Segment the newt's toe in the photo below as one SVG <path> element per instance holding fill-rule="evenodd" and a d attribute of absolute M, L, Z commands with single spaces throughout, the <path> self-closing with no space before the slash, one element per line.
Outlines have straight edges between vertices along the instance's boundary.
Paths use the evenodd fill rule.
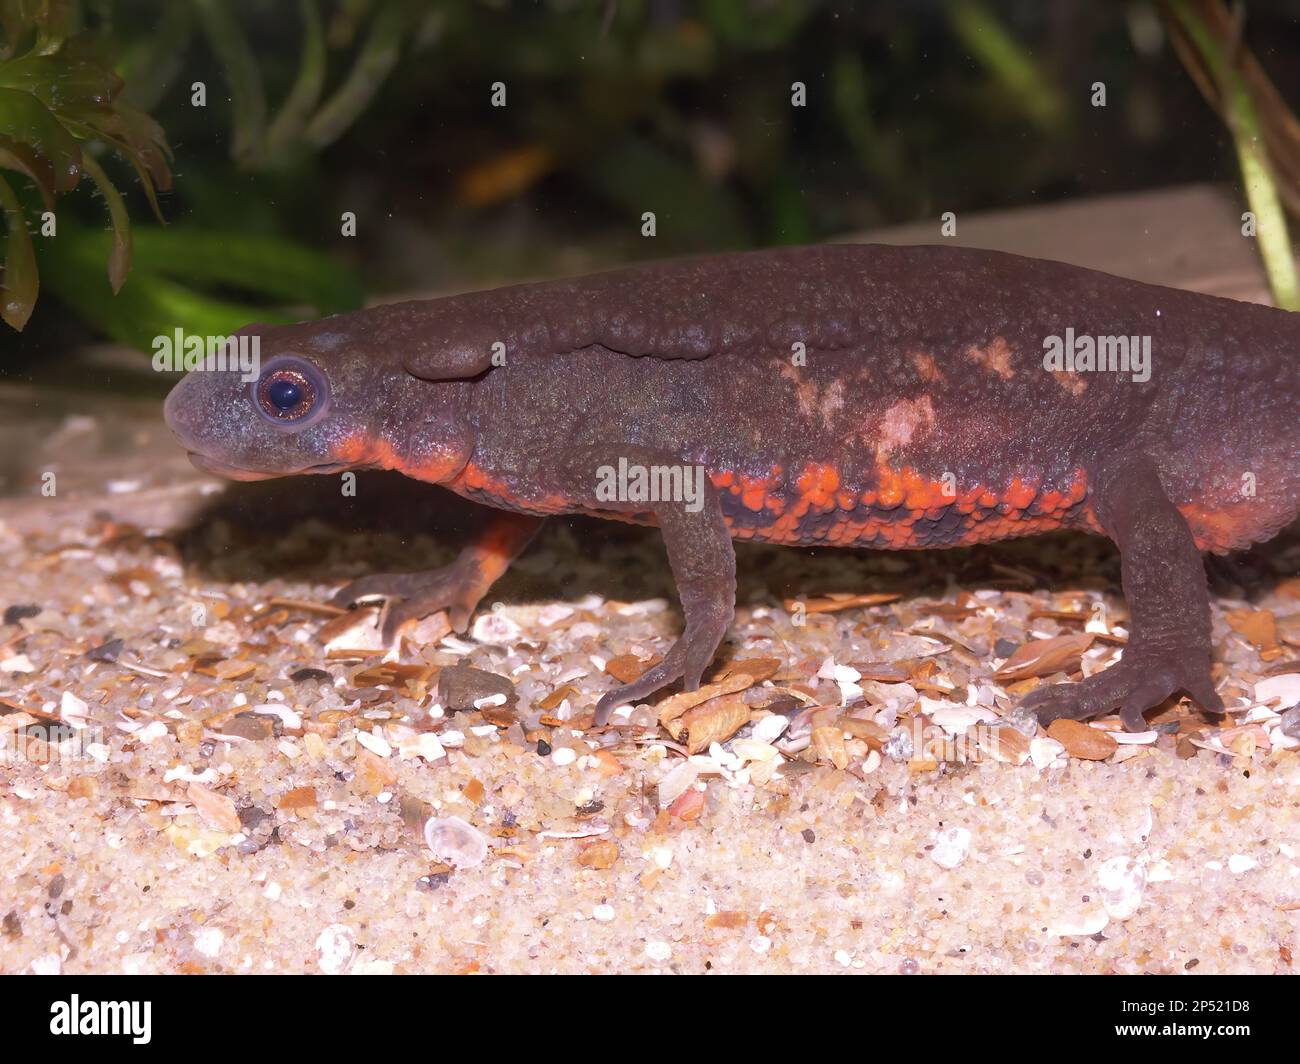
<path fill-rule="evenodd" d="M 1076 683 L 1040 687 L 1026 695 L 1019 705 L 1036 715 L 1043 727 L 1058 719 L 1085 720 L 1118 711 L 1125 730 L 1132 732 L 1146 730 L 1145 713 L 1159 706 L 1172 695 L 1181 692 L 1188 694 L 1203 710 L 1220 714 L 1225 709 L 1212 683 L 1205 655 L 1189 651 L 1183 654 L 1148 652 L 1131 646 L 1120 661 L 1098 674 Z"/>
<path fill-rule="evenodd" d="M 485 588 L 471 578 L 464 567 L 454 564 L 440 569 L 402 574 L 375 574 L 350 583 L 333 596 L 333 604 L 346 607 L 369 598 L 383 598 L 387 600 L 383 623 L 383 639 L 390 644 L 396 639 L 401 628 L 410 621 L 418 620 L 442 610 L 447 610 L 451 627 L 457 632 L 464 632 Z"/>

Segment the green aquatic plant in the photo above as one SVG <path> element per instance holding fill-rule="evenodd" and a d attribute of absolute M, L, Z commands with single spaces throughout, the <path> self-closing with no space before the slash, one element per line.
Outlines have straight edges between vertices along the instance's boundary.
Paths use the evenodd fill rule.
<path fill-rule="evenodd" d="M 98 270 L 110 236 L 101 229 L 79 226 L 45 245 L 39 258 L 59 298 L 113 339 L 141 350 L 148 350 L 156 336 L 170 335 L 177 326 L 194 335 L 225 336 L 254 320 L 275 324 L 354 309 L 362 304 L 362 291 L 352 272 L 321 256 L 318 252 L 279 237 L 203 229 L 184 223 L 163 228 L 155 226 L 138 228 L 135 235 L 135 265 L 131 280 L 114 297 L 107 294 Z"/>
<path fill-rule="evenodd" d="M 122 195 L 96 159 L 94 150 L 110 149 L 133 166 L 153 210 L 161 218 L 155 190 L 171 188 L 170 150 L 160 125 L 122 99 L 123 82 L 98 50 L 96 38 L 78 30 L 76 7 L 65 0 L 0 0 L 0 167 L 27 178 L 39 193 L 47 223 L 53 216 L 56 197 L 74 191 L 87 177 L 105 202 L 113 235 L 107 254 L 108 279 L 113 292 L 120 291 L 132 266 L 131 225 Z M 7 228 L 0 316 L 13 329 L 22 330 L 32 313 L 40 289 L 37 260 L 21 199 L 4 175 L 0 175 L 0 198 Z"/>
<path fill-rule="evenodd" d="M 1006 105 L 1022 109 L 1027 117 L 1046 133 L 1058 132 L 1066 120 L 1067 108 L 1059 88 L 1046 76 L 1033 56 L 1002 24 L 991 9 L 976 0 L 951 0 L 948 9 L 954 32 L 972 54 L 991 75 L 1004 94 Z"/>
<path fill-rule="evenodd" d="M 278 111 L 272 117 L 262 69 L 246 31 L 229 0 L 178 0 L 170 27 L 157 37 L 157 53 L 173 54 L 187 44 L 192 31 L 199 29 L 223 70 L 231 95 L 231 155 L 240 166 L 253 170 L 279 167 L 294 150 L 320 151 L 341 137 L 368 107 L 411 42 L 428 41 L 438 34 L 445 13 L 418 0 L 342 0 L 327 20 L 317 0 L 297 0 L 302 36 L 297 74 Z M 355 55 L 347 72 L 327 94 L 331 52 L 355 45 Z"/>
<path fill-rule="evenodd" d="M 1247 201 L 1254 218 L 1260 253 L 1276 305 L 1289 310 L 1300 311 L 1300 278 L 1288 234 L 1284 200 L 1293 213 L 1300 214 L 1300 124 L 1254 58 L 1241 44 L 1243 8 L 1232 13 L 1218 0 L 1169 0 L 1164 7 L 1176 48 L 1195 83 L 1223 119 L 1233 138 Z"/>
<path fill-rule="evenodd" d="M 228 231 L 192 225 L 132 227 L 125 196 L 100 162 L 115 155 L 132 166 L 153 214 L 163 223 L 157 192 L 171 189 L 171 152 L 163 129 L 143 110 L 126 101 L 130 88 L 108 59 L 108 37 L 83 27 L 79 6 L 70 0 L 0 0 L 0 167 L 25 180 L 30 189 L 0 176 L 0 201 L 7 229 L 0 311 L 7 325 L 21 332 L 31 316 L 44 278 L 45 287 L 101 332 L 140 349 L 179 326 L 193 333 L 226 335 L 252 319 L 274 322 L 353 309 L 361 304 L 361 291 L 351 271 L 275 235 Z M 270 145 L 286 145 L 322 113 L 315 110 L 320 83 L 308 61 L 280 116 L 257 145 L 260 159 Z M 179 55 L 194 18 L 229 27 L 230 18 L 222 5 L 193 0 L 172 5 L 155 39 Z M 56 199 L 81 187 L 84 177 L 103 201 L 110 222 L 108 231 L 82 220 L 74 210 L 55 215 Z M 314 55 L 321 29 L 311 0 L 304 0 L 308 53 Z M 146 58 L 137 54 L 125 64 L 128 70 L 142 70 Z M 145 92 L 156 97 L 164 86 L 155 80 Z M 28 224 L 34 221 L 40 236 L 34 240 Z"/>

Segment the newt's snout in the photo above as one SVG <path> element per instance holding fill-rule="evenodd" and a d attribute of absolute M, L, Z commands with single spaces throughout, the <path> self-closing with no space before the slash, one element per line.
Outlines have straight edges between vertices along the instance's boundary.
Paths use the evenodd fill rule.
<path fill-rule="evenodd" d="M 189 454 L 192 463 L 200 470 L 236 480 L 257 480 L 298 474 L 337 472 L 352 465 L 335 452 L 338 437 L 349 430 L 349 419 L 335 401 L 329 373 L 315 362 L 292 354 L 264 360 L 258 379 L 248 381 L 237 371 L 195 369 L 179 381 L 164 403 L 164 418 L 175 437 Z"/>
<path fill-rule="evenodd" d="M 164 418 L 170 430 L 187 453 L 192 464 L 201 471 L 237 480 L 258 480 L 273 477 L 277 473 L 254 470 L 223 460 L 219 430 L 215 433 L 211 411 L 211 403 L 206 399 L 200 378 L 192 373 L 179 381 L 169 394 L 164 404 Z"/>

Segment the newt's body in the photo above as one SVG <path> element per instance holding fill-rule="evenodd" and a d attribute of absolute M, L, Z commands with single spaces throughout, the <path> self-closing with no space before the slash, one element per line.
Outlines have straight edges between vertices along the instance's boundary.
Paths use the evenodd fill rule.
<path fill-rule="evenodd" d="M 260 327 L 262 378 L 250 387 L 231 373 L 191 373 L 168 398 L 168 422 L 201 467 L 243 479 L 378 466 L 437 483 L 509 514 L 454 564 L 436 573 L 369 577 L 339 593 L 343 602 L 374 594 L 400 598 L 389 625 L 448 606 L 458 627 L 546 514 L 581 512 L 660 526 L 686 613 L 686 631 L 658 667 L 601 700 L 602 713 L 678 680 L 697 685 L 731 619 L 735 599 L 733 537 L 780 543 L 895 548 L 955 546 L 1074 526 L 1107 534 L 1119 544 L 1134 630 L 1122 661 L 1089 681 L 1037 690 L 1029 703 L 1046 719 L 1121 710 L 1128 727 L 1140 727 L 1142 712 L 1181 689 L 1211 710 L 1222 707 L 1209 680 L 1209 604 L 1198 550 L 1226 551 L 1268 538 L 1294 518 L 1300 505 L 1300 318 L 1280 311 L 1128 281 L 1057 263 L 954 248 L 843 245 L 740 254 L 656 264 L 583 278 L 383 307 L 294 326 Z M 1122 368 L 1092 369 L 1072 357 L 1090 344 L 1099 361 Z"/>

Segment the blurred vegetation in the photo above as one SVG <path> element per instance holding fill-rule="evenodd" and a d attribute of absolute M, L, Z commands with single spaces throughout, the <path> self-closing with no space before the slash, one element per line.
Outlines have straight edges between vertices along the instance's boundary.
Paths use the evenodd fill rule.
<path fill-rule="evenodd" d="M 0 192 L 8 230 L 1 342 L 34 354 L 98 333 L 139 346 L 175 328 L 223 334 L 250 320 L 285 320 L 352 308 L 369 292 L 484 284 L 642 257 L 798 242 L 940 214 L 1212 179 L 1244 180 L 1251 204 L 1276 238 L 1283 210 L 1296 211 L 1299 137 L 1283 100 L 1300 96 L 1300 27 L 1295 0 L 1252 0 L 1245 26 L 1221 24 L 1219 1 L 1096 3 L 1091 0 L 918 0 L 905 4 L 776 0 L 166 0 L 0 0 Z M 40 212 L 57 200 L 58 238 L 40 236 Z M 656 213 L 656 239 L 640 237 L 644 211 Z M 1107 107 L 1091 106 L 1091 85 L 1106 83 Z M 356 237 L 343 235 L 343 212 L 356 214 Z M 791 106 L 799 82 L 805 106 Z"/>
<path fill-rule="evenodd" d="M 1282 203 L 1300 215 L 1300 123 L 1243 41 L 1244 7 L 1230 11 L 1221 0 L 1169 0 L 1165 4 L 1176 49 L 1199 88 L 1225 122 L 1233 138 L 1248 203 L 1256 219 L 1260 251 L 1277 306 L 1300 311 L 1300 282 Z"/>

